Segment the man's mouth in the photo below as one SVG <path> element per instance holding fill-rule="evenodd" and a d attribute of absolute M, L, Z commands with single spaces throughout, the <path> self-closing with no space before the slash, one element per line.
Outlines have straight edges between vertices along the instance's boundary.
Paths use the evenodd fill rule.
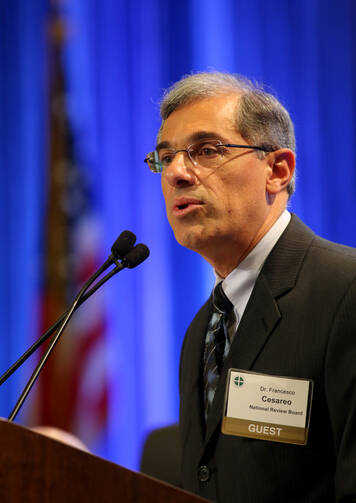
<path fill-rule="evenodd" d="M 203 202 L 199 200 L 190 198 L 180 198 L 176 200 L 175 200 L 172 207 L 172 212 L 174 216 L 183 216 L 197 209 L 198 207 L 203 205 Z"/>

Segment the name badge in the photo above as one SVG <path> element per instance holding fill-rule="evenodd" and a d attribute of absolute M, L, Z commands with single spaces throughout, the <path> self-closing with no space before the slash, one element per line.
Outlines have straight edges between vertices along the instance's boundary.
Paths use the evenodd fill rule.
<path fill-rule="evenodd" d="M 222 426 L 222 432 L 225 434 L 279 442 L 303 445 L 307 443 L 312 398 L 313 380 L 306 379 L 283 377 L 248 372 L 244 370 L 230 369 L 228 375 Z"/>

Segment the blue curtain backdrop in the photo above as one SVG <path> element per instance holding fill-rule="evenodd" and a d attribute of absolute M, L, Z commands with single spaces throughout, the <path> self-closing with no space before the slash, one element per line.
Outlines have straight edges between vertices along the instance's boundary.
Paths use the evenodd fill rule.
<path fill-rule="evenodd" d="M 18 0 L 10 1 L 0 0 L 0 233 L 1 237 L 0 260 L 0 372 L 4 371 L 37 334 L 37 311 L 40 277 L 41 246 L 44 202 L 46 195 L 46 173 L 45 166 L 47 137 L 46 118 L 47 84 L 45 66 L 46 42 L 46 21 L 47 6 L 45 0 L 31 3 Z M 22 368 L 0 391 L 0 416 L 7 416 L 15 402 L 26 375 Z"/>
<path fill-rule="evenodd" d="M 85 167 L 92 182 L 103 229 L 103 259 L 119 231 L 131 228 L 151 249 L 150 259 L 135 270 L 124 272 L 104 288 L 109 319 L 108 344 L 110 384 L 110 414 L 107 430 L 107 441 L 97 452 L 125 466 L 136 469 L 142 440 L 150 429 L 176 420 L 178 412 L 177 378 L 180 347 L 186 326 L 211 289 L 212 273 L 199 257 L 176 244 L 165 218 L 159 176 L 150 173 L 141 160 L 154 144 L 159 122 L 157 104 L 162 90 L 187 72 L 211 69 L 241 73 L 269 85 L 289 110 L 296 126 L 298 175 L 297 190 L 290 207 L 314 230 L 329 239 L 356 247 L 356 228 L 353 223 L 356 213 L 355 106 L 356 72 L 356 2 L 348 0 L 183 0 L 179 2 L 158 0 L 72 0 L 62 9 L 69 28 L 64 58 L 77 155 Z M 3 369 L 15 359 L 34 334 L 44 203 L 46 196 L 46 123 L 47 91 L 45 85 L 45 0 L 33 3 L 9 0 L 0 7 L 0 93 L 1 233 L 4 245 L 1 249 L 1 298 L 0 364 Z M 13 402 L 24 373 L 0 389 L 0 415 L 5 415 Z"/>

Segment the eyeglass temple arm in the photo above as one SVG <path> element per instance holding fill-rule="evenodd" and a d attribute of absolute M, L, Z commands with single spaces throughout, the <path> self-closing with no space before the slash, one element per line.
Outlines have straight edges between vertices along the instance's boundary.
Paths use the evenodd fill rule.
<path fill-rule="evenodd" d="M 260 146 L 250 145 L 245 145 L 229 144 L 225 144 L 221 146 L 223 146 L 227 147 L 244 148 L 250 148 L 256 150 L 267 152 L 271 152 L 275 150 L 271 148 L 265 148 Z"/>

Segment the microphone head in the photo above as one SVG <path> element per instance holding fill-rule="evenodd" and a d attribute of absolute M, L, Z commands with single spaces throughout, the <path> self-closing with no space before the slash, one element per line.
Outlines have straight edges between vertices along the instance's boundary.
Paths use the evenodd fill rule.
<path fill-rule="evenodd" d="M 132 268 L 136 267 L 138 265 L 148 258 L 148 257 L 150 253 L 149 248 L 145 245 L 141 243 L 133 247 L 124 258 L 122 262 L 122 263 L 125 267 Z"/>
<path fill-rule="evenodd" d="M 114 243 L 111 249 L 113 259 L 116 260 L 124 258 L 132 249 L 136 241 L 136 235 L 130 231 L 124 230 L 119 236 Z"/>

